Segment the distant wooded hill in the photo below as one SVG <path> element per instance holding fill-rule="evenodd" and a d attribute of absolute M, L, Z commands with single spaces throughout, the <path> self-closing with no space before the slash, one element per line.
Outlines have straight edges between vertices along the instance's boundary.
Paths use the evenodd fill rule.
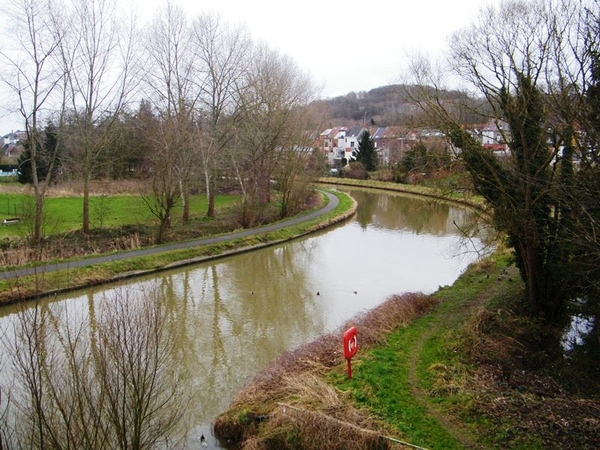
<path fill-rule="evenodd" d="M 363 120 L 368 125 L 374 123 L 379 126 L 390 126 L 397 125 L 422 126 L 427 125 L 421 110 L 411 97 L 411 91 L 416 92 L 417 87 L 401 84 L 378 87 L 368 91 L 352 92 L 345 95 L 323 100 L 328 107 L 331 125 L 347 125 L 351 123 L 362 124 Z M 488 121 L 486 116 L 474 112 L 476 106 L 482 102 L 469 98 L 470 112 L 462 119 L 469 123 L 480 123 Z M 446 91 L 442 93 L 446 101 L 454 101 L 458 103 L 459 99 L 464 100 L 464 93 L 456 91 Z"/>

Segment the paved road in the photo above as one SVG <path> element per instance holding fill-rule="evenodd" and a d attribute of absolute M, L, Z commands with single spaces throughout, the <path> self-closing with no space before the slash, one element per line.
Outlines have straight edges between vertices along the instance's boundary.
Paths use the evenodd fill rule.
<path fill-rule="evenodd" d="M 52 264 L 30 268 L 26 268 L 9 271 L 0 272 L 0 280 L 41 274 L 54 271 L 87 266 L 123 259 L 150 255 L 163 252 L 184 249 L 226 241 L 250 236 L 256 234 L 264 233 L 296 225 L 303 222 L 309 221 L 319 216 L 330 212 L 338 206 L 339 200 L 336 196 L 328 192 L 323 191 L 329 200 L 328 204 L 322 208 L 309 214 L 297 217 L 291 219 L 260 227 L 226 234 L 221 236 L 176 243 L 155 247 L 123 252 L 104 256 L 93 257 L 81 260 Z"/>

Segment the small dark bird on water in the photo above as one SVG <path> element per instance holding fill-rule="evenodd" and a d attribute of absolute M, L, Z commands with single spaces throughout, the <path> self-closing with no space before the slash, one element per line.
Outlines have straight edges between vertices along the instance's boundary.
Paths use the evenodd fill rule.
<path fill-rule="evenodd" d="M 319 290 L 316 294 L 318 297 L 320 294 Z"/>
<path fill-rule="evenodd" d="M 204 435 L 202 434 L 200 438 L 200 442 L 202 446 L 207 447 L 208 445 L 208 444 Z"/>
<path fill-rule="evenodd" d="M 357 295 L 357 291 L 353 291 L 355 295 L 356 293 Z"/>

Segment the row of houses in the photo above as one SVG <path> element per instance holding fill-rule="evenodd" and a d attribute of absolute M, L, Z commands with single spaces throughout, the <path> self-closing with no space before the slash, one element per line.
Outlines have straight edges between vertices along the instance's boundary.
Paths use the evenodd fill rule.
<path fill-rule="evenodd" d="M 399 126 L 379 127 L 375 126 L 365 127 L 357 125 L 348 127 L 340 126 L 324 130 L 318 137 L 315 145 L 322 153 L 331 167 L 341 167 L 352 159 L 353 152 L 358 149 L 360 140 L 367 129 L 374 142 L 380 165 L 394 164 L 400 162 L 410 150 L 414 148 L 417 143 L 421 142 L 430 144 L 434 142 L 446 144 L 446 136 L 438 130 L 432 129 L 418 129 Z M 508 125 L 504 121 L 490 120 L 487 124 L 469 126 L 469 131 L 481 142 L 483 146 L 493 152 L 509 153 L 507 142 Z"/>
<path fill-rule="evenodd" d="M 318 137 L 316 145 L 325 157 L 331 167 L 341 167 L 351 160 L 354 152 L 358 149 L 360 141 L 367 128 L 374 142 L 379 162 L 386 164 L 393 163 L 401 160 L 406 152 L 413 148 L 417 141 L 411 132 L 403 127 L 371 127 L 353 126 L 347 127 L 341 126 L 324 130 Z"/>

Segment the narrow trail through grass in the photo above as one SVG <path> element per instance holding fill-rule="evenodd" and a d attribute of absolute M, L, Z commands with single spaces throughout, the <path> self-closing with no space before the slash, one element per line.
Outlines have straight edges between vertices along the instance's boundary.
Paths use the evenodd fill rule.
<path fill-rule="evenodd" d="M 444 288 L 433 295 L 441 301 L 435 312 L 414 325 L 413 334 L 414 334 L 407 357 L 407 379 L 414 400 L 419 403 L 429 416 L 437 421 L 463 448 L 476 449 L 490 448 L 477 436 L 473 427 L 461 420 L 461 418 L 439 402 L 430 394 L 431 386 L 424 386 L 435 367 L 447 370 L 448 358 L 443 354 L 445 341 L 447 342 L 451 333 L 461 327 L 464 322 L 476 315 L 477 311 L 483 309 L 489 301 L 506 291 L 504 278 L 491 277 L 487 274 L 479 277 L 465 277 L 457 282 L 453 288 L 459 292 L 454 291 L 453 298 L 446 296 Z M 510 271 L 511 276 L 516 277 L 516 268 L 511 266 Z"/>
<path fill-rule="evenodd" d="M 482 436 L 477 418 L 468 414 L 469 394 L 464 385 L 470 377 L 469 370 L 461 360 L 461 330 L 472 326 L 478 315 L 493 299 L 519 288 L 519 284 L 508 280 L 518 276 L 514 267 L 505 268 L 504 262 L 494 260 L 483 263 L 485 267 L 473 266 L 450 287 L 442 288 L 432 296 L 438 303 L 429 314 L 416 320 L 409 326 L 399 328 L 390 333 L 383 345 L 364 351 L 356 362 L 356 376 L 347 382 L 337 375 L 335 383 L 342 391 L 348 392 L 359 407 L 365 407 L 392 427 L 402 439 L 420 447 L 434 449 L 478 449 L 497 448 Z M 495 275 L 504 271 L 508 274 L 502 277 Z"/>
<path fill-rule="evenodd" d="M 418 339 L 414 339 L 407 356 L 407 362 L 408 368 L 407 379 L 413 398 L 423 407 L 427 414 L 439 422 L 442 427 L 457 441 L 465 448 L 476 449 L 487 448 L 475 442 L 477 438 L 460 422 L 456 420 L 456 416 L 447 414 L 438 406 L 433 403 L 420 381 L 422 377 L 419 372 L 427 371 L 428 367 L 423 362 L 424 347 L 434 340 L 439 340 L 440 336 L 450 328 L 458 324 L 461 319 L 465 319 L 472 309 L 482 304 L 483 296 L 478 296 L 463 308 L 446 310 L 443 315 L 435 314 L 426 319 L 418 327 L 421 332 L 420 337 L 417 332 Z"/>

